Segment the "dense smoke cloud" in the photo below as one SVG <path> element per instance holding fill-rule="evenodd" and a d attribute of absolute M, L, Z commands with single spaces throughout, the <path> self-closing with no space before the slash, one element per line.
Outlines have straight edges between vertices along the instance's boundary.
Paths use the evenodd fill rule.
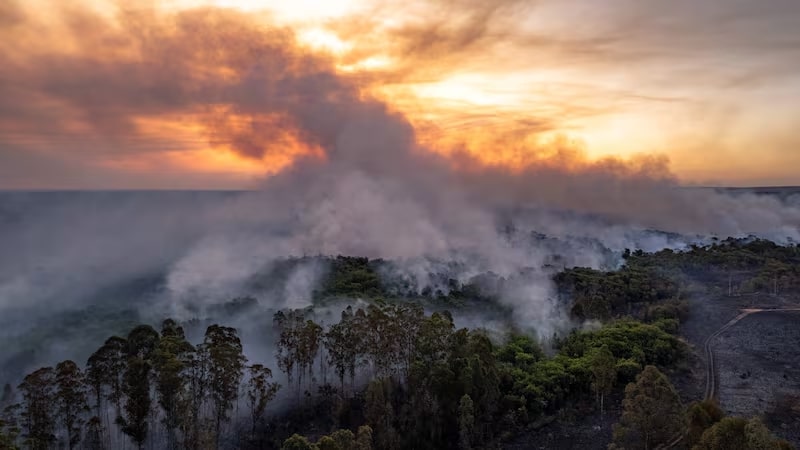
<path fill-rule="evenodd" d="M 187 319 L 200 307 L 251 293 L 273 308 L 305 306 L 325 268 L 300 265 L 285 284 L 267 291 L 247 292 L 246 283 L 277 260 L 291 256 L 347 254 L 396 260 L 398 270 L 424 286 L 432 261 L 459 261 L 461 269 L 452 276 L 464 280 L 488 270 L 505 277 L 527 270 L 535 271 L 528 283 L 514 286 L 500 299 L 515 310 L 519 325 L 547 337 L 568 323 L 562 307 L 553 301 L 549 274 L 541 268 L 555 255 L 563 253 L 562 265 L 611 265 L 603 251 L 620 252 L 625 248 L 679 247 L 704 236 L 753 233 L 781 240 L 799 238 L 800 210 L 777 199 L 680 188 L 661 157 L 644 157 L 628 162 L 612 159 L 590 162 L 569 144 L 556 142 L 535 149 L 514 168 L 489 165 L 463 151 L 445 157 L 424 148 L 407 118 L 362 91 L 359 79 L 338 74 L 328 58 L 298 46 L 290 30 L 265 25 L 234 11 L 207 8 L 166 13 L 147 9 L 123 10 L 112 20 L 79 8 L 66 7 L 60 14 L 65 50 L 54 55 L 36 45 L 25 51 L 11 46 L 9 39 L 30 37 L 23 14 L 10 5 L 0 12 L 5 38 L 0 51 L 5 60 L 0 75 L 9 82 L 0 84 L 0 125 L 20 122 L 29 127 L 17 140 L 5 131 L 0 160 L 21 147 L 35 155 L 52 151 L 32 137 L 66 143 L 59 151 L 68 158 L 89 159 L 105 155 L 158 155 L 164 150 L 142 129 L 141 118 L 187 114 L 197 118 L 206 137 L 254 160 L 278 156 L 291 161 L 285 169 L 262 180 L 255 191 L 227 195 L 113 194 L 73 194 L 46 203 L 34 194 L 5 197 L 7 220 L 0 223 L 0 311 L 33 307 L 52 312 L 89 301 L 114 302 L 114 298 L 96 298 L 104 289 L 137 277 L 164 273 L 164 288 L 149 299 L 156 312 Z M 526 236 L 538 231 L 566 243 L 557 249 L 538 245 Z M 682 237 L 663 237 L 648 229 L 679 233 Z M 511 138 L 498 138 L 492 145 L 514 145 Z"/>

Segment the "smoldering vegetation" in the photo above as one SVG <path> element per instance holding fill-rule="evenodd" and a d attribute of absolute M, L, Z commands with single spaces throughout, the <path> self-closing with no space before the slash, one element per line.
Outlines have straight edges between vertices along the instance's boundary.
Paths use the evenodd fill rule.
<path fill-rule="evenodd" d="M 664 246 L 679 248 L 685 244 L 682 236 L 643 230 L 633 231 L 610 227 L 602 221 L 554 211 L 540 214 L 548 223 L 583 221 L 595 224 L 598 236 L 573 237 L 579 226 L 559 237 L 549 237 L 520 227 L 506 216 L 492 233 L 506 246 L 499 250 L 517 254 L 515 264 L 499 265 L 493 262 L 504 257 L 472 253 L 429 255 L 384 260 L 374 251 L 366 254 L 376 257 L 371 268 L 378 276 L 367 289 L 356 283 L 353 290 L 338 289 L 333 296 L 325 284 L 336 256 L 304 249 L 296 242 L 306 237 L 263 220 L 261 211 L 230 213 L 260 199 L 261 192 L 90 192 L 25 193 L 17 192 L 0 194 L 2 257 L 2 336 L 8 350 L 2 353 L 4 374 L 19 374 L 39 363 L 49 363 L 66 356 L 80 360 L 110 331 L 123 332 L 130 324 L 142 321 L 157 324 L 164 318 L 225 320 L 254 331 L 266 321 L 232 317 L 223 305 L 235 298 L 254 297 L 268 319 L 274 311 L 287 308 L 321 307 L 320 302 L 338 298 L 342 304 L 377 295 L 401 298 L 442 297 L 465 285 L 480 286 L 483 292 L 474 292 L 515 313 L 519 325 L 548 336 L 568 322 L 552 302 L 551 274 L 560 269 L 573 266 L 612 268 L 618 265 L 623 247 L 658 249 Z M 463 322 L 482 327 L 479 303 L 469 317 L 464 315 Z M 245 339 L 245 346 L 261 346 L 265 343 Z M 511 280 L 500 289 L 497 279 Z M 484 319 L 491 323 L 487 306 Z"/>
<path fill-rule="evenodd" d="M 339 74 L 327 58 L 297 44 L 289 29 L 265 25 L 235 11 L 206 8 L 173 12 L 122 9 L 112 18 L 75 7 L 56 12 L 73 51 L 54 53 L 42 44 L 53 34 L 29 35 L 37 19 L 17 10 L 2 33 L 3 78 L 15 81 L 0 85 L 0 113 L 25 122 L 23 138 L 4 139 L 0 162 L 46 155 L 49 143 L 28 139 L 32 134 L 66 144 L 60 151 L 78 158 L 99 156 L 110 147 L 120 159 L 159 155 L 161 147 L 142 131 L 138 117 L 195 115 L 205 138 L 248 158 L 289 160 L 284 168 L 241 192 L 74 192 L 2 193 L 0 202 L 0 375 L 11 382 L 41 366 L 69 359 L 85 361 L 110 334 L 126 335 L 140 322 L 156 326 L 169 316 L 180 323 L 192 344 L 206 338 L 209 328 L 228 339 L 235 334 L 251 362 L 276 367 L 279 361 L 273 322 L 276 313 L 299 310 L 327 326 L 340 322 L 347 306 L 366 309 L 383 301 L 421 303 L 424 322 L 449 339 L 463 338 L 446 362 L 454 367 L 464 362 L 460 355 L 482 347 L 487 364 L 494 359 L 493 341 L 477 330 L 519 331 L 524 337 L 505 355 L 514 372 L 509 422 L 528 423 L 528 411 L 551 412 L 573 387 L 584 394 L 590 383 L 567 382 L 589 357 L 589 349 L 612 343 L 614 330 L 592 337 L 577 333 L 552 361 L 545 359 L 541 347 L 591 322 L 633 310 L 624 294 L 618 304 L 595 311 L 597 292 L 614 288 L 601 273 L 571 272 L 579 280 L 590 279 L 586 291 L 560 289 L 553 275 L 578 266 L 607 271 L 621 267 L 627 250 L 680 250 L 721 237 L 754 235 L 788 245 L 800 240 L 800 209 L 795 198 L 680 188 L 663 157 L 645 156 L 629 161 L 610 159 L 590 162 L 572 148 L 531 148 L 517 167 L 494 166 L 457 151 L 445 157 L 423 146 L 410 122 L 390 106 L 363 93 L 360 79 Z M 629 382 L 646 363 L 669 364 L 683 352 L 675 337 L 665 331 L 669 324 L 622 324 L 616 326 L 643 339 L 613 354 Z M 653 295 L 653 301 L 676 300 L 680 291 L 646 271 L 630 271 L 610 280 L 635 281 Z M 402 384 L 373 387 L 373 395 L 401 395 Z M 17 37 L 30 37 L 34 50 L 28 53 L 7 44 Z M 84 165 L 72 175 L 108 181 L 102 170 L 87 173 Z M 144 347 L 159 334 L 153 330 L 138 329 Z M 425 356 L 440 362 L 440 342 Z M 459 410 L 459 398 L 448 398 L 447 412 Z M 657 361 L 648 359 L 658 344 L 664 352 Z M 63 116 L 46 106 L 52 101 L 64 107 Z M 26 159 L 40 176 L 48 170 Z M 447 422 L 442 428 L 450 438 L 455 425 Z M 422 380 L 433 382 L 436 374 L 425 373 Z M 474 330 L 455 333 L 456 324 Z M 486 429 L 497 418 L 482 418 Z M 494 398 L 476 399 L 488 406 Z"/>

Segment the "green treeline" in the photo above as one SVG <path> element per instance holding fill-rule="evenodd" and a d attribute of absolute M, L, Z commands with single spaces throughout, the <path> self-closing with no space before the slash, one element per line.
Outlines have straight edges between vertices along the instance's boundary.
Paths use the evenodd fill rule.
<path fill-rule="evenodd" d="M 599 401 L 615 387 L 630 381 L 646 364 L 669 366 L 686 354 L 683 342 L 656 326 L 633 321 L 619 321 L 596 331 L 573 332 L 558 343 L 560 351 L 548 358 L 533 338 L 512 333 L 503 344 L 494 344 L 482 330 L 457 329 L 449 312 L 426 314 L 420 304 L 379 304 L 360 309 L 344 309 L 339 322 L 325 328 L 297 310 L 277 312 L 272 324 L 277 340 L 276 363 L 286 380 L 282 387 L 274 380 L 272 370 L 259 364 L 248 365 L 236 329 L 213 325 L 208 328 L 202 343 L 193 345 L 186 341 L 182 328 L 172 320 L 165 320 L 159 332 L 147 325 L 136 326 L 126 337 L 110 337 L 89 359 L 83 369 L 70 360 L 34 371 L 17 387 L 19 401 L 5 410 L 2 435 L 7 447 L 46 449 L 58 444 L 71 448 L 110 448 L 125 440 L 135 447 L 200 448 L 276 446 L 289 436 L 259 434 L 279 390 L 314 411 L 314 422 L 331 430 L 363 430 L 352 439 L 364 444 L 367 433 L 374 448 L 476 448 L 511 433 L 575 400 Z M 301 420 L 292 429 L 304 431 Z"/>

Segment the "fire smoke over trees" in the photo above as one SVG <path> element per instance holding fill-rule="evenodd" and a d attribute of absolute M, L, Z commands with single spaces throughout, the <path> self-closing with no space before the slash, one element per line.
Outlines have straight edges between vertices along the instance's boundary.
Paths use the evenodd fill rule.
<path fill-rule="evenodd" d="M 799 238 L 800 208 L 777 199 L 680 188 L 664 157 L 589 160 L 566 138 L 527 148 L 511 167 L 454 147 L 445 155 L 432 150 L 409 119 L 364 88 L 374 81 L 338 70 L 330 56 L 300 44 L 291 30 L 231 9 L 209 7 L 169 10 L 143 5 L 134 9 L 121 4 L 95 9 L 72 3 L 63 4 L 44 17 L 17 3 L 6 3 L 0 14 L 3 24 L 0 115 L 3 167 L 30 167 L 30 172 L 3 173 L 3 179 L 49 176 L 47 170 L 58 170 L 60 180 L 91 180 L 90 186 L 138 173 L 168 174 L 177 160 L 199 165 L 218 161 L 255 161 L 270 175 L 258 182 L 255 191 L 208 200 L 133 195 L 123 200 L 100 194 L 70 198 L 54 206 L 37 204 L 35 196 L 21 194 L 6 202 L 0 242 L 6 251 L 0 258 L 0 307 L 8 309 L 24 305 L 70 305 L 72 300 L 129 277 L 166 270 L 170 306 L 179 314 L 186 298 L 226 296 L 276 257 L 344 254 L 404 260 L 403 271 L 420 276 L 433 259 L 467 261 L 464 277 L 489 270 L 502 275 L 545 264 L 555 251 L 534 246 L 524 238 L 531 230 L 573 242 L 564 265 L 598 266 L 598 252 L 579 238 L 590 237 L 617 252 L 627 247 L 679 246 L 698 236 L 756 234 L 780 240 Z M 507 302 L 524 308 L 526 320 L 554 316 L 541 301 L 551 290 L 547 275 L 509 294 Z M 297 273 L 288 289 L 307 293 L 318 277 L 314 266 Z M 487 149 L 517 146 L 514 134 L 487 139 Z M 648 235 L 648 228 L 682 234 L 685 238 Z M 196 150 L 198 142 L 208 142 L 211 149 Z M 55 157 L 59 165 L 38 163 Z"/>

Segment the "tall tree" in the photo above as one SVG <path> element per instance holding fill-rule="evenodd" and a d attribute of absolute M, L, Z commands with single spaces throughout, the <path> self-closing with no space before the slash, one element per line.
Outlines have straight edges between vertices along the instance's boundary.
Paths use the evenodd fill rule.
<path fill-rule="evenodd" d="M 614 426 L 614 443 L 621 448 L 632 449 L 640 448 L 647 450 L 669 442 L 672 437 L 682 429 L 683 423 L 682 405 L 679 396 L 665 375 L 654 366 L 647 366 L 637 377 L 635 383 L 629 383 L 625 390 L 625 397 L 623 401 L 623 412 L 619 423 Z"/>
<path fill-rule="evenodd" d="M 163 422 L 167 432 L 167 448 L 171 450 L 177 449 L 178 445 L 176 432 L 184 417 L 188 400 L 186 391 L 187 379 L 187 372 L 194 348 L 185 338 L 184 330 L 172 319 L 166 319 L 162 325 L 161 337 L 153 353 L 153 364 L 156 375 L 156 390 L 158 394 L 158 402 L 164 412 Z"/>
<path fill-rule="evenodd" d="M 302 319 L 299 316 L 299 311 L 290 310 L 286 314 L 282 311 L 277 312 L 273 318 L 273 328 L 278 331 L 278 338 L 276 348 L 276 358 L 278 367 L 287 375 L 287 384 L 291 389 L 295 366 L 297 362 L 299 345 L 298 338 L 298 326 Z"/>
<path fill-rule="evenodd" d="M 270 369 L 260 364 L 256 364 L 248 367 L 249 377 L 247 388 L 247 397 L 251 412 L 251 432 L 254 436 L 257 424 L 263 415 L 267 405 L 275 396 L 280 386 L 278 383 L 269 381 L 272 377 L 272 373 Z"/>
<path fill-rule="evenodd" d="M 459 415 L 459 450 L 470 450 L 472 447 L 474 420 L 474 405 L 472 399 L 466 394 L 461 397 L 458 411 Z"/>
<path fill-rule="evenodd" d="M 218 446 L 221 435 L 221 427 L 229 418 L 228 414 L 234 403 L 238 398 L 239 388 L 246 360 L 244 356 L 241 342 L 235 329 L 212 324 L 206 331 L 203 345 L 208 353 L 209 387 L 214 407 L 215 436 Z"/>
<path fill-rule="evenodd" d="M 184 448 L 191 450 L 202 447 L 201 442 L 201 429 L 207 397 L 209 378 L 209 358 L 207 348 L 203 345 L 199 345 L 194 353 L 189 355 L 188 368 L 188 397 L 187 401 L 188 415 L 187 420 L 184 420 L 182 424 L 184 439 Z"/>
<path fill-rule="evenodd" d="M 97 416 L 102 417 L 102 401 L 105 397 L 115 406 L 116 416 L 122 416 L 122 400 L 123 396 L 122 387 L 127 358 L 127 341 L 123 338 L 114 335 L 106 340 L 102 347 L 90 356 L 87 363 L 86 379 L 92 390 Z"/>
<path fill-rule="evenodd" d="M 84 440 L 84 446 L 86 450 L 104 450 L 105 446 L 103 438 L 103 425 L 101 419 L 97 416 L 92 416 L 87 423 L 87 429 L 86 436 Z"/>
<path fill-rule="evenodd" d="M 7 450 L 17 450 L 16 442 L 20 431 L 18 421 L 18 410 L 21 405 L 15 404 L 4 407 L 2 411 L 0 411 L 0 449 Z"/>
<path fill-rule="evenodd" d="M 151 387 L 152 364 L 151 359 L 159 340 L 159 334 L 151 326 L 141 325 L 133 329 L 127 337 L 127 366 L 124 377 L 122 390 L 126 398 L 124 410 L 124 417 L 119 417 L 118 422 L 122 427 L 122 431 L 129 436 L 138 447 L 142 449 L 147 438 L 149 424 L 147 420 L 150 414 L 152 400 L 150 391 Z"/>
<path fill-rule="evenodd" d="M 150 413 L 151 402 L 149 381 L 151 369 L 150 361 L 137 357 L 130 357 L 125 374 L 123 388 L 126 398 L 123 417 L 118 418 L 118 422 L 122 427 L 122 431 L 130 437 L 140 450 L 144 447 L 144 442 L 146 441 L 149 424 L 147 420 Z"/>
<path fill-rule="evenodd" d="M 325 335 L 323 340 L 328 356 L 328 363 L 334 366 L 335 371 L 339 378 L 342 390 L 344 391 L 344 383 L 345 375 L 349 375 L 351 387 L 355 384 L 355 375 L 359 362 L 358 358 L 360 349 L 362 345 L 363 336 L 359 334 L 356 328 L 356 319 L 351 307 L 349 305 L 342 313 L 340 322 L 331 326 Z"/>
<path fill-rule="evenodd" d="M 590 355 L 590 366 L 592 374 L 592 388 L 598 398 L 599 402 L 601 417 L 604 413 L 604 401 L 605 395 L 609 394 L 614 386 L 617 376 L 616 360 L 607 345 L 603 345 L 602 347 L 593 351 Z"/>
<path fill-rule="evenodd" d="M 45 367 L 37 370 L 25 377 L 19 388 L 23 398 L 22 421 L 23 435 L 25 439 L 25 445 L 32 450 L 46 450 L 55 439 L 54 435 L 56 422 L 52 407 L 56 399 L 56 393 L 55 372 L 52 367 Z"/>
<path fill-rule="evenodd" d="M 704 432 L 724 417 L 724 413 L 714 401 L 705 400 L 701 402 L 694 402 L 687 408 L 687 416 L 688 432 L 685 441 L 689 448 L 690 448 L 699 442 Z"/>
<path fill-rule="evenodd" d="M 782 449 L 793 448 L 785 441 L 775 438 L 760 420 L 756 419 L 747 420 L 739 417 L 725 417 L 704 432 L 699 442 L 694 446 L 692 450 L 753 450 Z"/>
<path fill-rule="evenodd" d="M 375 437 L 376 443 L 380 448 L 389 450 L 399 448 L 399 436 L 394 425 L 394 410 L 391 400 L 392 382 L 388 379 L 378 379 L 372 381 L 369 385 L 365 394 L 364 411 L 365 419 L 375 432 Z"/>
<path fill-rule="evenodd" d="M 299 368 L 299 375 L 298 383 L 302 386 L 303 378 L 306 377 L 307 383 L 313 382 L 313 368 L 320 346 L 323 334 L 323 328 L 311 320 L 306 320 L 304 324 L 297 328 L 297 361 Z"/>
<path fill-rule="evenodd" d="M 356 436 L 355 449 L 353 450 L 372 450 L 373 446 L 373 431 L 371 427 L 367 425 L 363 425 L 358 428 Z"/>
<path fill-rule="evenodd" d="M 89 409 L 87 403 L 84 374 L 74 361 L 68 360 L 58 364 L 55 369 L 56 397 L 58 408 L 58 414 L 62 425 L 67 433 L 69 450 L 74 449 L 80 443 L 84 413 Z"/>

